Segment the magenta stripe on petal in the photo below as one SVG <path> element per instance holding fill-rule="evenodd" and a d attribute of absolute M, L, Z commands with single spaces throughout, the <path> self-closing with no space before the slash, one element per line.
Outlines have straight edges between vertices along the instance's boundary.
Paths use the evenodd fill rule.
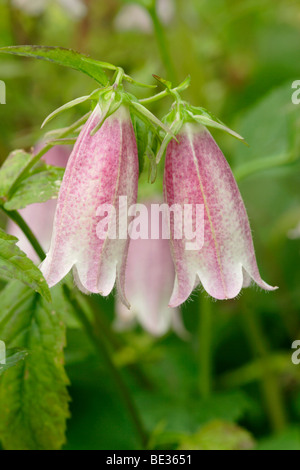
<path fill-rule="evenodd" d="M 179 142 L 172 140 L 167 149 L 165 176 L 165 199 L 169 206 L 176 204 L 203 204 L 205 217 L 204 224 L 204 247 L 198 251 L 186 251 L 185 246 L 186 240 L 171 240 L 171 247 L 176 270 L 176 277 L 174 289 L 170 303 L 170 307 L 176 307 L 186 300 L 200 280 L 205 290 L 213 297 L 217 299 L 231 299 L 238 295 L 244 284 L 249 285 L 249 276 L 262 288 L 268 290 L 275 289 L 261 280 L 256 261 L 249 222 L 243 201 L 231 170 L 224 156 L 209 132 L 202 126 L 195 124 L 185 124 L 178 138 Z M 171 233 L 174 233 L 174 222 L 171 218 Z"/>

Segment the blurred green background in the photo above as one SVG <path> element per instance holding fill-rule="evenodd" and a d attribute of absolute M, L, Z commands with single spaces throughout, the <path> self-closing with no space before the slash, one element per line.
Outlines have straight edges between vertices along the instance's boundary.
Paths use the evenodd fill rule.
<path fill-rule="evenodd" d="M 153 338 L 138 327 L 129 332 L 115 333 L 112 328 L 114 317 L 114 297 L 104 300 L 96 296 L 92 299 L 117 347 L 111 348 L 113 356 L 130 388 L 147 428 L 152 434 L 152 448 L 200 449 L 204 448 L 300 450 L 300 366 L 292 364 L 292 342 L 300 338 L 300 239 L 290 239 L 287 234 L 300 223 L 300 105 L 292 105 L 292 82 L 300 79 L 300 6 L 297 0 L 188 0 L 160 0 L 160 13 L 174 70 L 166 70 L 150 16 L 138 3 L 118 0 L 84 0 L 75 16 L 73 2 L 44 1 L 40 11 L 24 8 L 25 2 L 0 0 L 0 45 L 35 44 L 66 47 L 121 66 L 134 78 L 145 83 L 153 83 L 152 73 L 180 82 L 190 73 L 193 82 L 184 97 L 196 106 L 204 106 L 246 138 L 249 148 L 218 131 L 213 133 L 235 173 L 249 214 L 261 275 L 270 285 L 279 285 L 279 290 L 268 294 L 253 287 L 244 291 L 238 300 L 214 303 L 199 291 L 181 310 L 190 338 L 184 341 L 171 332 L 163 338 Z M 137 449 L 139 445 L 128 415 L 105 366 L 82 331 L 73 325 L 68 331 L 66 365 L 71 384 L 70 388 L 72 417 L 68 422 L 66 449 Z M 15 148 L 30 148 L 44 136 L 39 126 L 48 114 L 66 102 L 90 92 L 96 87 L 93 81 L 77 72 L 44 62 L 0 56 L 0 77 L 7 85 L 7 104 L 0 106 L 0 154 L 2 162 Z M 207 394 L 202 388 L 203 360 L 202 320 L 209 309 L 212 319 L 208 364 L 211 369 L 212 387 Z M 88 111 L 84 104 L 57 119 L 52 126 L 65 126 Z M 162 118 L 172 103 L 167 100 L 151 105 L 151 110 Z M 136 89 L 137 97 L 149 96 L 148 90 Z M 141 193 L 149 194 L 147 184 L 143 182 Z"/>

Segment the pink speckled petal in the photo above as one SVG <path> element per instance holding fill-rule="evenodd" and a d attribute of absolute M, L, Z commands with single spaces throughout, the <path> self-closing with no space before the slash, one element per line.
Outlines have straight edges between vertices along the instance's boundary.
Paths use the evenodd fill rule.
<path fill-rule="evenodd" d="M 244 284 L 249 285 L 249 276 L 262 288 L 266 290 L 274 289 L 261 279 L 257 266 L 249 223 L 245 207 L 237 185 L 230 168 L 224 156 L 209 132 L 202 126 L 186 123 L 178 136 L 179 144 L 174 140 L 169 144 L 166 157 L 165 180 L 165 199 L 169 206 L 176 204 L 203 204 L 205 209 L 204 214 L 204 247 L 198 251 L 185 251 L 186 240 L 171 240 L 171 245 L 176 271 L 176 278 L 170 306 L 175 307 L 187 300 L 194 288 L 200 281 L 207 292 L 216 299 L 231 299 L 238 295 Z M 171 218 L 171 233 L 174 233 L 174 223 Z"/>
<path fill-rule="evenodd" d="M 147 202 L 148 214 L 148 239 L 143 239 L 131 240 L 128 255 L 128 260 L 126 268 L 126 291 L 132 308 L 129 311 L 119 299 L 116 308 L 118 317 L 116 322 L 117 326 L 121 328 L 127 325 L 129 326 L 137 320 L 145 330 L 154 336 L 163 336 L 172 326 L 182 336 L 186 336 L 186 332 L 182 323 L 179 309 L 172 309 L 168 307 L 168 302 L 171 294 L 175 276 L 175 273 L 168 240 L 150 238 L 151 230 L 154 223 L 159 233 L 159 223 L 156 219 L 151 220 L 151 205 Z M 154 200 L 153 204 L 158 204 Z"/>
<path fill-rule="evenodd" d="M 128 109 L 123 106 L 106 120 L 95 136 L 91 136 L 91 132 L 99 122 L 101 118 L 101 109 L 97 106 L 81 133 L 77 141 L 69 161 L 59 196 L 54 225 L 51 247 L 46 259 L 42 265 L 42 272 L 51 287 L 60 281 L 74 265 L 75 281 L 80 289 L 86 292 L 99 293 L 106 296 L 110 293 L 115 283 L 116 277 L 121 278 L 119 283 L 122 291 L 124 284 L 121 267 L 128 248 L 128 240 L 111 240 L 110 238 L 100 239 L 97 234 L 97 226 L 100 220 L 97 209 L 103 204 L 109 204 L 115 207 L 117 227 L 119 214 L 118 208 L 119 196 L 127 196 L 129 205 L 136 203 L 138 179 L 138 160 L 135 136 Z M 123 288 L 123 297 L 126 302 L 125 295 Z"/>

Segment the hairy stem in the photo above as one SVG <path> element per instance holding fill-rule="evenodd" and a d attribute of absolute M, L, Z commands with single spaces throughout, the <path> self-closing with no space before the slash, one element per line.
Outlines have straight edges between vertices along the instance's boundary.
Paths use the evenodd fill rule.
<path fill-rule="evenodd" d="M 244 316 L 246 331 L 254 354 L 261 359 L 264 372 L 262 380 L 262 388 L 265 399 L 266 407 L 272 427 L 275 432 L 280 432 L 286 427 L 287 419 L 283 397 L 281 389 L 275 373 L 273 372 L 269 357 L 269 348 L 257 315 L 255 311 L 245 307 L 244 310 Z"/>
<path fill-rule="evenodd" d="M 42 262 L 46 256 L 44 251 L 39 242 L 35 236 L 30 228 L 20 214 L 16 211 L 9 211 L 5 210 L 3 206 L 1 208 L 10 219 L 17 224 L 24 234 L 41 260 Z"/>
<path fill-rule="evenodd" d="M 40 160 L 43 156 L 57 144 L 57 140 L 53 142 L 50 142 L 43 147 L 36 155 L 33 155 L 30 161 L 25 167 L 11 187 L 10 187 L 8 195 L 7 194 L 8 199 L 13 195 L 16 189 L 22 180 L 26 177 L 29 172 Z M 66 129 L 62 129 L 58 139 L 63 139 L 71 134 L 75 131 L 80 127 L 82 123 L 84 123 L 87 117 L 91 113 L 87 113 L 86 115 L 81 118 L 72 125 Z"/>

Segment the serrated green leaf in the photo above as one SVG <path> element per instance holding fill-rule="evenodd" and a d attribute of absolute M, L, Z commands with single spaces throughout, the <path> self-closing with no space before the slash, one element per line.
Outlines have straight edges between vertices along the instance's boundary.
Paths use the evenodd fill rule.
<path fill-rule="evenodd" d="M 9 155 L 3 164 L 0 170 L 0 198 L 6 199 L 5 198 L 8 193 L 10 189 L 17 180 L 22 173 L 27 164 L 31 161 L 32 155 L 28 153 L 23 150 L 16 150 Z"/>
<path fill-rule="evenodd" d="M 65 327 L 57 310 L 30 290 L 15 283 L 10 283 L 0 295 L 1 308 L 0 319 L 0 335 L 9 347 L 22 347 L 30 352 L 24 361 L 2 374 L 0 381 L 0 435 L 3 447 L 9 450 L 53 450 L 60 449 L 65 441 L 66 420 L 69 416 L 68 404 L 70 399 L 66 388 L 69 382 L 64 369 L 64 360 L 63 351 L 65 344 Z"/>
<path fill-rule="evenodd" d="M 12 349 L 10 349 L 6 351 L 5 365 L 0 363 L 0 375 L 10 368 L 16 366 L 20 361 L 24 360 L 27 355 L 28 355 L 28 351 L 16 348 Z"/>
<path fill-rule="evenodd" d="M 0 53 L 29 57 L 48 61 L 74 69 L 82 72 L 94 79 L 100 84 L 105 86 L 109 83 L 108 78 L 100 65 L 95 61 L 90 62 L 86 60 L 88 57 L 72 50 L 59 47 L 53 47 L 30 45 L 23 46 L 13 46 L 0 48 Z"/>
<path fill-rule="evenodd" d="M 142 173 L 144 166 L 145 156 L 147 148 L 149 136 L 149 130 L 144 121 L 143 121 L 137 116 L 133 113 L 131 115 L 137 143 L 139 162 L 139 170 L 140 174 Z"/>
<path fill-rule="evenodd" d="M 47 301 L 51 301 L 51 296 L 49 288 L 42 274 L 38 268 L 18 247 L 16 243 L 18 239 L 5 233 L 4 231 L 0 229 L 0 278 L 10 281 L 17 279 L 24 283 L 44 297 Z"/>
<path fill-rule="evenodd" d="M 64 169 L 43 164 L 39 168 L 32 172 L 30 176 L 22 181 L 10 199 L 4 204 L 4 208 L 9 211 L 22 209 L 31 204 L 36 203 L 42 203 L 47 201 L 50 199 L 56 199 L 60 188 L 64 173 Z"/>

